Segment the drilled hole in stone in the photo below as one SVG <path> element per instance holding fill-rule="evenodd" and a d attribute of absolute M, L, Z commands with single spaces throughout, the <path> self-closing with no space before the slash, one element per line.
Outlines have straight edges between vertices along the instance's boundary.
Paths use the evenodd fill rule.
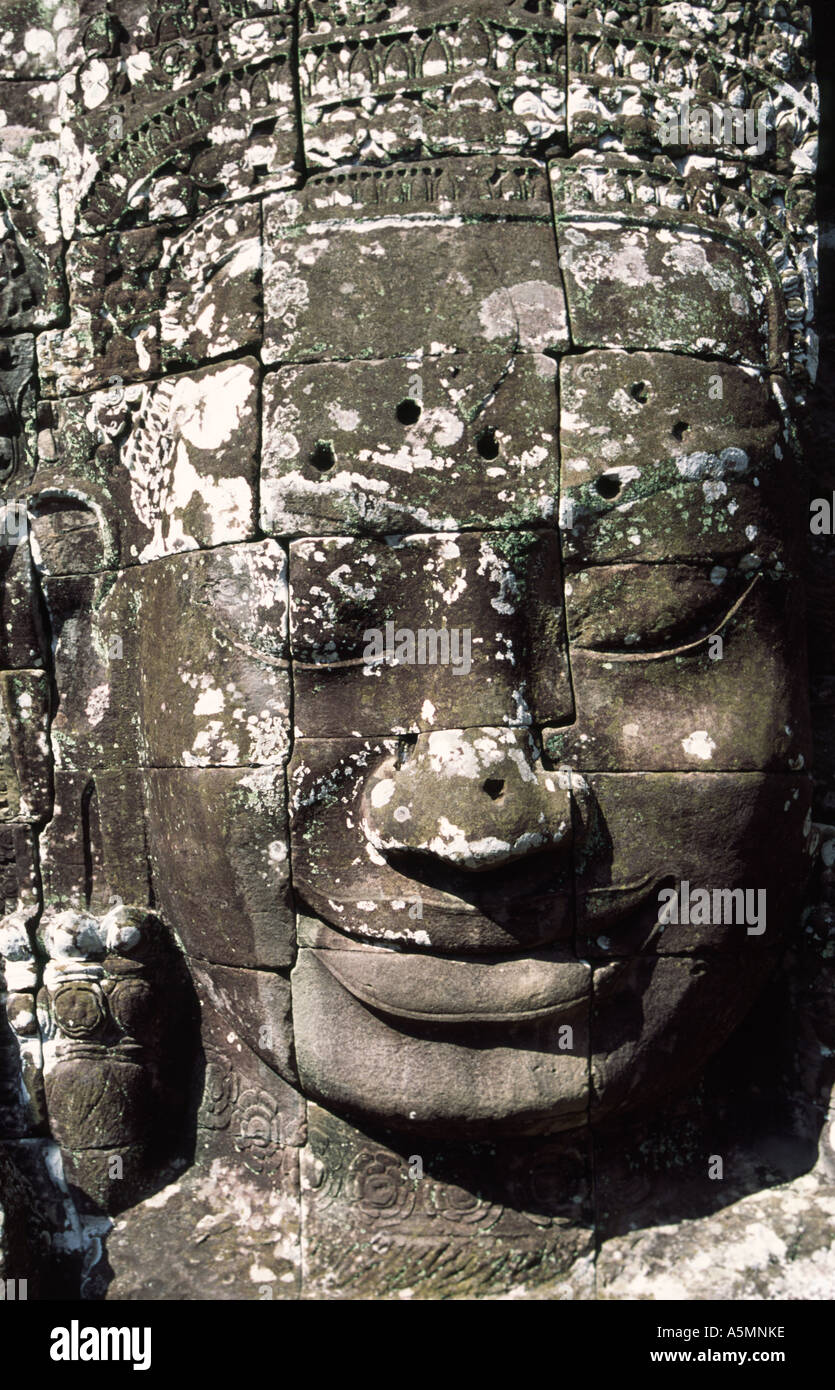
<path fill-rule="evenodd" d="M 647 402 L 649 393 L 647 382 L 640 381 L 633 384 L 630 388 L 630 395 L 636 400 L 642 404 Z"/>
<path fill-rule="evenodd" d="M 491 428 L 487 428 L 478 435 L 476 440 L 476 444 L 479 455 L 486 460 L 493 460 L 499 455 L 499 446 L 495 436 L 495 431 Z"/>
<path fill-rule="evenodd" d="M 330 441 L 319 440 L 315 445 L 310 455 L 310 464 L 321 473 L 327 472 L 334 467 L 336 461 L 333 447 Z"/>
<path fill-rule="evenodd" d="M 682 421 L 680 420 L 673 426 L 672 433 L 676 440 L 681 441 L 686 431 L 688 431 L 690 427 L 688 422 Z"/>
<path fill-rule="evenodd" d="M 400 770 L 412 755 L 417 743 L 417 734 L 411 735 L 403 735 L 398 738 L 396 755 L 395 760 L 395 770 Z"/>
<path fill-rule="evenodd" d="M 611 499 L 617 496 L 621 489 L 621 480 L 617 474 L 609 474 L 598 477 L 595 482 L 595 488 L 599 495 L 606 499 Z"/>
<path fill-rule="evenodd" d="M 396 416 L 399 422 L 406 426 L 414 425 L 420 418 L 422 411 L 420 403 L 412 398 L 407 398 L 400 402 L 396 409 Z"/>
<path fill-rule="evenodd" d="M 495 779 L 487 779 L 483 785 L 483 789 L 491 799 L 496 800 L 503 796 L 505 784 L 503 780 Z"/>

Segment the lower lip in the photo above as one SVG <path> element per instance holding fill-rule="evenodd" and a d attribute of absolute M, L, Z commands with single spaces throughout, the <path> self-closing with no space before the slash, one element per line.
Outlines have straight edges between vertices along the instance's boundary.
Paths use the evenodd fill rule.
<path fill-rule="evenodd" d="M 520 956 L 458 959 L 372 948 L 344 950 L 314 949 L 315 956 L 350 994 L 371 1008 L 403 1019 L 445 1024 L 478 1024 L 526 1022 L 557 1016 L 569 1018 L 574 1012 L 587 1008 L 591 997 L 591 973 L 589 965 L 563 952 L 541 951 Z M 597 971 L 595 991 L 622 968 L 616 963 Z"/>

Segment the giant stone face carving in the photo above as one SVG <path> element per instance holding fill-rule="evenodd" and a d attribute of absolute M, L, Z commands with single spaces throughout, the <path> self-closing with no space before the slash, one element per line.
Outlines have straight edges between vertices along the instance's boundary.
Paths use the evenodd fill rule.
<path fill-rule="evenodd" d="M 685 148 L 659 152 L 657 125 L 683 35 L 620 6 L 650 54 L 655 83 L 638 118 L 634 73 L 596 6 L 522 7 L 487 4 L 413 16 L 315 5 L 232 21 L 220 11 L 176 52 L 150 19 L 126 68 L 118 30 L 80 65 L 66 128 L 78 161 L 66 190 L 68 316 L 10 322 L 16 334 L 35 329 L 42 393 L 36 460 L 16 466 L 32 532 L 9 547 L 3 620 L 7 814 L 21 866 L 2 945 L 29 1102 L 5 1107 L 11 1135 L 54 1135 L 82 1201 L 104 1211 L 138 1202 L 183 1151 L 200 1085 L 198 1164 L 232 1153 L 260 1180 L 300 1201 L 294 1155 L 304 1146 L 329 1203 L 355 1186 L 360 1221 L 376 1219 L 365 1133 L 391 1145 L 583 1141 L 585 1134 L 679 1091 L 742 1020 L 794 929 L 813 845 L 801 582 L 807 493 L 794 422 L 808 318 L 799 271 L 809 230 L 801 162 L 809 113 L 798 25 L 792 131 L 766 60 L 757 69 L 778 131 L 764 166 L 689 165 Z M 726 28 L 680 50 L 715 102 L 736 79 L 735 35 Z M 9 338 L 9 458 L 32 436 L 27 337 Z M 298 41 L 302 175 L 295 141 L 292 29 Z M 202 84 L 189 45 L 239 86 Z M 568 1184 L 558 1200 L 504 1197 L 509 1210 L 561 1210 Z M 101 87 L 114 121 L 107 138 L 87 113 Z M 719 901 L 768 905 L 735 921 L 710 909 Z M 333 1188 L 327 1165 L 360 1144 Z M 107 1177 L 114 1154 L 128 1163 L 121 1189 Z M 427 1221 L 443 1208 L 439 1185 L 421 1208 Z M 228 119 L 198 139 L 223 100 Z M 700 889 L 711 908 L 683 910 Z"/>

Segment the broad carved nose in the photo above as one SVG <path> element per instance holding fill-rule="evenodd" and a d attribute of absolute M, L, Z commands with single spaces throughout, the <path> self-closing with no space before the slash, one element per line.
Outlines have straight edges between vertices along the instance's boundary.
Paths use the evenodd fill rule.
<path fill-rule="evenodd" d="M 374 850 L 388 856 L 406 853 L 429 855 L 457 868 L 475 871 L 494 869 L 532 854 L 550 850 L 567 852 L 571 836 L 570 776 L 542 768 L 527 730 L 482 728 L 421 733 L 409 757 L 401 763 L 389 758 L 374 771 L 366 784 L 363 801 L 363 831 Z"/>

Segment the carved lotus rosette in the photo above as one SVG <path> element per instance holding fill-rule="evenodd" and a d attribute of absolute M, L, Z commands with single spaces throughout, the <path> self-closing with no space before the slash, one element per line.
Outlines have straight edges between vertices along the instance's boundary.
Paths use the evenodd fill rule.
<path fill-rule="evenodd" d="M 219 1130 L 229 1128 L 239 1091 L 239 1079 L 228 1057 L 217 1049 L 207 1050 L 202 1097 L 197 1117 L 198 1127 Z"/>
<path fill-rule="evenodd" d="M 365 1218 L 376 1224 L 388 1226 L 407 1220 L 414 1210 L 416 1198 L 415 1182 L 409 1178 L 407 1165 L 398 1157 L 381 1150 L 362 1150 L 351 1163 L 347 1175 L 347 1188 L 359 1213 Z"/>
<path fill-rule="evenodd" d="M 267 1092 L 251 1088 L 241 1093 L 236 1104 L 234 1115 L 237 1132 L 234 1138 L 234 1146 L 243 1157 L 244 1165 L 257 1174 L 276 1173 L 282 1169 L 285 1156 L 281 1133 L 281 1119 L 278 1104 Z"/>

